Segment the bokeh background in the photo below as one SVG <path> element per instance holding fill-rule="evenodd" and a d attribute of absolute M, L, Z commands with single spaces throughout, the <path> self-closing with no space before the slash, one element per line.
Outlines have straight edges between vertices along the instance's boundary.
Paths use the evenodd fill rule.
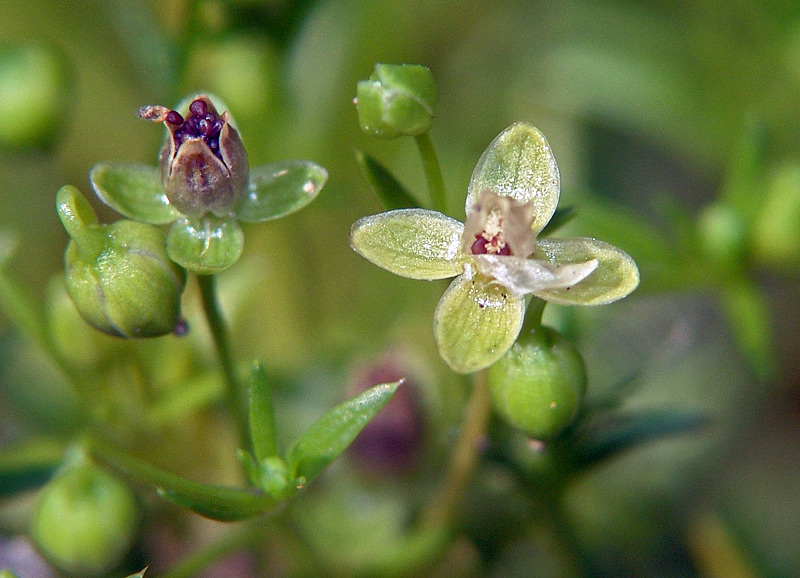
<path fill-rule="evenodd" d="M 45 308 L 67 239 L 54 210 L 54 192 L 71 183 L 90 196 L 87 173 L 99 160 L 154 163 L 163 133 L 134 114 L 144 104 L 174 104 L 190 91 L 209 90 L 228 103 L 254 165 L 290 158 L 308 158 L 327 168 L 331 178 L 318 199 L 304 211 L 278 222 L 247 227 L 243 260 L 220 277 L 239 357 L 263 359 L 275 373 L 307 385 L 287 389 L 285 412 L 300 422 L 342 396 L 355 366 L 400 350 L 420 377 L 436 455 L 443 455 L 464 394 L 436 356 L 430 323 L 442 286 L 396 278 L 356 256 L 347 245 L 350 225 L 359 217 L 382 210 L 353 159 L 356 148 L 373 154 L 422 200 L 427 193 L 413 140 L 378 141 L 361 134 L 352 101 L 357 81 L 368 77 L 375 63 L 420 63 L 432 68 L 440 94 L 431 137 L 439 153 L 453 216 L 463 219 L 463 200 L 473 165 L 489 142 L 512 121 L 529 120 L 547 135 L 562 172 L 562 202 L 578 210 L 565 232 L 591 235 L 618 245 L 636 258 L 642 272 L 642 287 L 626 301 L 598 310 L 548 310 L 549 321 L 574 337 L 586 357 L 592 391 L 608 390 L 632 374 L 640 381 L 628 407 L 685 408 L 709 416 L 709 427 L 644 446 L 589 474 L 572 490 L 570 504 L 584 540 L 608 575 L 704 575 L 702 561 L 720 521 L 759 576 L 800 575 L 800 468 L 800 316 L 797 305 L 800 289 L 800 4 L 790 1 L 565 1 L 191 0 L 3 0 L 0 17 L 0 233 L 17 241 L 4 267 Z M 51 428 L 46 417 L 65 413 L 46 382 L 20 368 L 27 346 L 4 314 L 0 318 L 3 337 L 0 441 L 19 439 Z M 352 532 L 325 533 L 348 509 L 321 515 L 311 507 L 300 523 L 337 568 L 356 568 L 371 542 L 346 555 L 333 546 L 377 521 L 349 521 Z M 535 535 L 505 540 L 486 571 L 497 576 L 548 575 Z M 498 503 L 521 509 L 504 491 L 506 481 L 486 473 L 485 501 L 475 500 L 471 533 L 476 544 L 487 545 Z M 204 332 L 191 287 L 186 305 L 189 322 Z M 3 533 L 20 529 L 17 516 L 0 516 Z M 381 493 L 380 515 L 392 520 L 394 503 Z M 95 203 L 103 221 L 117 216 Z M 431 464 L 420 479 L 436 478 Z"/>

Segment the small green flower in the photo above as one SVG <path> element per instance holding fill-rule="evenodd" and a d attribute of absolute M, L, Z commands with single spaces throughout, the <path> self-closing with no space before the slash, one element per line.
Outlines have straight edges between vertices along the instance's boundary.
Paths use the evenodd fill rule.
<path fill-rule="evenodd" d="M 609 303 L 627 296 L 639 283 L 638 269 L 632 258 L 618 248 L 592 238 L 540 239 L 536 238 L 554 214 L 560 193 L 560 178 L 556 161 L 544 136 L 529 123 L 517 123 L 502 132 L 485 151 L 474 170 L 467 194 L 465 224 L 438 212 L 422 209 L 400 209 L 362 218 L 352 226 L 351 245 L 358 253 L 382 268 L 405 277 L 430 280 L 456 277 L 442 297 L 434 315 L 434 334 L 441 355 L 454 371 L 468 373 L 488 367 L 504 355 L 516 340 L 523 322 L 528 294 L 560 305 L 596 305 Z"/>
<path fill-rule="evenodd" d="M 241 256 L 244 238 L 239 222 L 259 222 L 279 218 L 299 210 L 315 198 L 328 178 L 325 169 L 309 161 L 295 160 L 278 162 L 250 169 L 244 147 L 228 112 L 217 113 L 226 108 L 214 98 L 202 94 L 187 99 L 174 111 L 162 106 L 144 106 L 139 111 L 139 117 L 165 124 L 168 132 L 159 157 L 159 167 L 127 163 L 99 163 L 90 172 L 91 185 L 102 201 L 126 217 L 149 224 L 172 224 L 167 236 L 166 249 L 170 258 L 185 268 L 198 274 L 213 274 L 231 266 Z"/>

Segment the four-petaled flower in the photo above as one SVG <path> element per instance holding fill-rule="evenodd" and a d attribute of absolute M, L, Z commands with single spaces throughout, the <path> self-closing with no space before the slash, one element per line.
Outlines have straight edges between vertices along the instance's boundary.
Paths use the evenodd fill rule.
<path fill-rule="evenodd" d="M 146 106 L 139 109 L 139 117 L 165 124 L 167 135 L 159 157 L 159 167 L 127 163 L 99 163 L 89 173 L 92 187 L 103 202 L 130 219 L 156 225 L 172 223 L 165 242 L 168 256 L 182 267 L 199 274 L 212 274 L 227 268 L 238 260 L 243 250 L 243 233 L 238 222 L 259 222 L 279 218 L 302 208 L 316 197 L 327 179 L 327 171 L 313 162 L 300 160 L 283 161 L 249 169 L 247 155 L 229 114 L 216 98 L 201 94 L 184 100 L 174 111 L 163 106 Z"/>
<path fill-rule="evenodd" d="M 430 280 L 457 277 L 442 296 L 434 315 L 434 334 L 440 354 L 453 370 L 464 373 L 480 370 L 496 362 L 514 343 L 522 327 L 528 294 L 561 305 L 596 305 L 609 303 L 626 296 L 638 286 L 639 272 L 632 258 L 616 247 L 592 238 L 536 239 L 554 214 L 560 193 L 560 178 L 556 161 L 544 136 L 534 127 L 526 123 L 517 123 L 508 128 L 493 141 L 481 157 L 472 175 L 466 201 L 466 224 L 435 211 L 420 209 L 400 209 L 362 218 L 352 226 L 351 245 L 360 254 L 378 266 L 404 277 Z"/>

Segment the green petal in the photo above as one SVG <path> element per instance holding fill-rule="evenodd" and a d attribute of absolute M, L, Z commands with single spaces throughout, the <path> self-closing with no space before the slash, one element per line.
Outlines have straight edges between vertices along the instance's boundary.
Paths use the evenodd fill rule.
<path fill-rule="evenodd" d="M 245 222 L 259 222 L 279 218 L 299 210 L 311 202 L 323 187 L 328 175 L 326 170 L 312 162 L 300 160 L 293 160 L 273 163 L 251 169 L 250 182 L 246 194 L 242 196 L 236 208 L 236 215 L 239 220 Z"/>
<path fill-rule="evenodd" d="M 533 202 L 535 213 L 532 229 L 537 233 L 545 226 L 555 212 L 560 192 L 560 176 L 555 158 L 546 139 L 538 129 L 528 123 L 520 122 L 512 125 L 495 138 L 480 158 L 473 172 L 466 201 L 466 211 L 469 216 L 478 201 L 481 192 L 488 189 L 502 196 L 509 196 L 521 202 Z"/>
<path fill-rule="evenodd" d="M 358 219 L 351 229 L 350 242 L 354 250 L 373 263 L 395 274 L 414 279 L 441 279 L 455 276 L 463 271 L 464 256 L 460 249 L 463 224 L 438 212 L 421 209 L 400 209 Z"/>
<path fill-rule="evenodd" d="M 540 239 L 534 258 L 548 260 L 552 263 L 560 265 L 585 262 L 596 258 L 599 264 L 596 270 L 583 280 L 572 287 L 534 292 L 535 296 L 550 302 L 563 305 L 599 305 L 611 303 L 630 294 L 639 285 L 639 271 L 633 259 L 623 251 L 612 245 L 590 238 L 568 238 L 564 239 Z"/>
<path fill-rule="evenodd" d="M 173 224 L 167 236 L 167 255 L 174 261 L 186 269 L 198 274 L 213 274 L 225 269 L 235 263 L 240 257 L 243 247 L 243 233 L 237 222 L 231 218 L 218 218 L 210 215 L 195 219 L 181 218 Z"/>
<path fill-rule="evenodd" d="M 434 316 L 434 334 L 440 354 L 452 369 L 459 373 L 470 373 L 487 367 L 499 359 L 515 342 L 523 323 L 525 308 L 525 299 L 513 297 L 503 286 L 487 282 L 482 276 L 470 280 L 462 276 L 454 280 L 441 298 Z"/>
<path fill-rule="evenodd" d="M 90 171 L 90 182 L 97 196 L 106 204 L 124 216 L 134 220 L 150 224 L 166 224 L 175 220 L 179 215 L 178 211 L 170 205 L 163 188 L 158 169 L 152 166 L 126 163 L 99 163 Z"/>

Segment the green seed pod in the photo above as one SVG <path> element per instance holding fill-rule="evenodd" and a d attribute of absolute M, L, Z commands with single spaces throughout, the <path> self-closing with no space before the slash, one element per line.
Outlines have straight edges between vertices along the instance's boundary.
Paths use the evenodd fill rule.
<path fill-rule="evenodd" d="M 586 389 L 586 374 L 582 357 L 573 344 L 550 328 L 541 327 L 530 333 L 521 335 L 519 339 L 500 360 L 488 368 L 488 380 L 493 408 L 507 421 L 533 438 L 541 440 L 548 440 L 553 438 L 572 422 L 579 408 Z"/>
<path fill-rule="evenodd" d="M 191 217 L 200 217 L 210 212 L 219 217 L 232 215 L 237 201 L 245 192 L 249 183 L 249 165 L 246 151 L 227 111 L 219 114 L 208 95 L 199 95 L 189 104 L 186 118 L 177 111 L 161 106 L 144 106 L 137 112 L 141 118 L 164 123 L 168 132 L 159 160 L 165 193 L 171 204 L 184 215 Z"/>
<path fill-rule="evenodd" d="M 357 85 L 357 96 L 355 100 L 360 125 L 363 130 L 372 136 L 383 138 L 395 138 L 402 135 L 418 136 L 427 132 L 432 125 L 437 94 L 437 90 L 432 73 L 428 68 L 420 65 L 401 65 L 377 64 L 374 71 L 368 80 L 360 81 Z"/>
<path fill-rule="evenodd" d="M 119 565 L 133 544 L 137 533 L 140 519 L 137 498 L 128 485 L 100 468 L 81 457 L 77 463 L 68 465 L 64 470 L 46 485 L 41 494 L 32 521 L 31 535 L 41 553 L 54 565 L 66 573 L 81 577 L 102 575 Z"/>
<path fill-rule="evenodd" d="M 85 197 L 75 187 L 65 186 L 57 193 L 57 207 L 60 218 L 71 238 L 65 254 L 65 281 L 70 296 L 82 317 L 95 328 L 108 334 L 125 337 L 151 337 L 171 333 L 180 320 L 181 295 L 184 288 L 186 272 L 167 257 L 165 246 L 165 234 L 154 226 L 127 220 L 121 220 L 109 225 L 101 225 Z"/>

